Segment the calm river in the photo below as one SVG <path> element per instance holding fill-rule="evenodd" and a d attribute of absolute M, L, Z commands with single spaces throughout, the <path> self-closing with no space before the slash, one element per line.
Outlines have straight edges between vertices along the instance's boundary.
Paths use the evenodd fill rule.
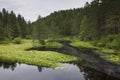
<path fill-rule="evenodd" d="M 94 70 L 81 66 L 77 66 L 76 64 L 67 64 L 69 63 L 60 64 L 61 67 L 54 69 L 42 67 L 34 66 L 25 64 L 13 63 L 4 62 L 0 62 L 0 80 L 120 80 L 107 75 Z"/>

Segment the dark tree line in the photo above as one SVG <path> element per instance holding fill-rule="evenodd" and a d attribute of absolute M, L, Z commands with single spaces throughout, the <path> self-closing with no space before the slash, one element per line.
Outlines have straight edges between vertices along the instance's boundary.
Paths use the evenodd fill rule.
<path fill-rule="evenodd" d="M 42 38 L 41 37 L 40 33 L 41 35 L 43 32 L 44 38 L 48 38 L 48 35 L 46 34 L 54 34 L 54 36 L 55 38 L 55 35 L 70 36 L 79 36 L 81 40 L 88 41 L 95 41 L 100 40 L 100 39 L 111 35 L 115 36 L 120 34 L 120 0 L 94 0 L 90 3 L 87 2 L 84 7 L 76 9 L 65 10 L 57 11 L 53 13 L 52 13 L 48 16 L 43 18 L 39 17 L 39 19 L 35 22 L 32 24 L 38 29 L 36 29 L 38 33 L 38 38 Z"/>
<path fill-rule="evenodd" d="M 17 66 L 17 64 L 13 62 L 4 62 L 0 61 L 0 67 L 3 67 L 5 69 L 11 69 L 13 72 Z"/>
<path fill-rule="evenodd" d="M 85 39 L 90 39 L 95 40 L 93 39 L 98 39 L 102 36 L 104 36 L 118 34 L 120 33 L 120 15 L 119 17 L 120 13 L 120 7 L 119 5 L 120 1 L 118 0 L 94 0 L 94 1 L 90 3 L 92 4 L 88 4 L 88 2 L 84 8 L 85 12 L 84 10 L 85 13 L 83 14 L 88 17 L 86 17 L 87 19 L 87 25 L 83 26 L 79 26 L 82 27 L 88 27 L 85 32 L 85 33 L 89 33 L 84 36 L 83 37 L 87 38 Z M 83 31 L 82 29 L 81 31 Z M 84 18 L 83 19 L 84 21 Z"/>
<path fill-rule="evenodd" d="M 79 36 L 79 39 L 85 41 L 89 41 L 100 42 L 100 41 L 107 45 L 106 43 L 109 42 L 109 43 L 113 43 L 112 46 L 115 44 L 120 45 L 120 38 L 117 37 L 120 37 L 120 0 L 94 0 L 90 3 L 86 2 L 85 6 L 81 8 L 65 10 L 57 11 L 53 13 L 52 13 L 46 17 L 43 17 L 43 18 L 39 16 L 40 17 L 36 21 L 31 24 L 30 21 L 28 22 L 25 21 L 24 17 L 23 17 L 19 14 L 17 17 L 13 11 L 9 12 L 3 8 L 2 12 L 0 12 L 0 41 L 7 39 L 13 39 L 17 37 L 20 37 L 25 38 L 29 36 L 32 36 L 33 39 L 39 39 L 39 41 L 43 44 L 45 44 L 45 39 L 50 38 L 54 39 L 61 36 Z"/>
<path fill-rule="evenodd" d="M 33 35 L 34 33 L 34 38 L 40 39 L 38 40 L 43 43 L 45 39 L 50 38 L 54 39 L 59 37 L 62 36 L 74 36 L 79 34 L 80 28 L 80 21 L 82 20 L 82 16 L 81 16 L 83 13 L 82 8 L 80 9 L 68 10 L 64 11 L 64 10 L 52 13 L 50 13 L 52 14 L 48 16 L 43 18 L 39 16 L 38 20 L 36 22 L 32 23 L 32 25 L 34 28 Z"/>
<path fill-rule="evenodd" d="M 30 22 L 26 22 L 24 18 L 25 17 L 23 17 L 19 14 L 17 17 L 16 15 L 13 11 L 9 12 L 8 12 L 4 7 L 0 13 L 0 41 L 2 41 L 6 39 L 7 39 L 11 40 L 17 37 L 25 38 L 27 35 L 31 35 L 31 29 L 30 25 L 31 23 Z"/>

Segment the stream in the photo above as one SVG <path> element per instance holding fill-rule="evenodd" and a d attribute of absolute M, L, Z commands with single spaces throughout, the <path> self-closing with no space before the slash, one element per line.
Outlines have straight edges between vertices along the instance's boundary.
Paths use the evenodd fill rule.
<path fill-rule="evenodd" d="M 0 80 L 120 80 L 120 66 L 119 64 L 115 64 L 111 62 L 107 61 L 100 57 L 100 55 L 96 54 L 97 53 L 93 50 L 87 49 L 79 49 L 70 45 L 69 46 L 69 42 L 61 42 L 63 45 L 63 47 L 59 49 L 55 48 L 54 49 L 42 48 L 31 48 L 26 50 L 32 50 L 49 51 L 53 51 L 60 52 L 64 54 L 67 54 L 75 56 L 81 60 L 76 62 L 63 63 L 59 63 L 60 67 L 58 67 L 55 69 L 43 67 L 31 65 L 24 64 L 20 63 L 16 63 L 10 62 L 0 61 Z"/>

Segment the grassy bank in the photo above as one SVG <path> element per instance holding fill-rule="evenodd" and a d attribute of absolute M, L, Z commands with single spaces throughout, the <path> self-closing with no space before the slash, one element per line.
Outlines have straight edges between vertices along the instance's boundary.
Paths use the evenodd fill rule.
<path fill-rule="evenodd" d="M 104 47 L 100 47 L 92 45 L 93 44 L 89 42 L 79 41 L 75 41 L 71 43 L 71 45 L 79 48 L 86 48 L 93 49 L 97 49 L 98 52 L 103 54 L 107 54 L 109 55 L 101 56 L 102 57 L 106 59 L 116 63 L 120 63 L 120 51 L 117 51 L 113 49 L 111 49 Z"/>
<path fill-rule="evenodd" d="M 80 41 L 75 41 L 71 43 L 71 45 L 79 48 L 89 48 L 93 49 L 94 48 L 98 48 L 92 45 L 88 42 Z"/>
<path fill-rule="evenodd" d="M 68 55 L 62 54 L 57 52 L 49 51 L 37 51 L 33 50 L 29 51 L 25 51 L 25 49 L 33 47 L 32 46 L 32 41 L 30 40 L 24 40 L 22 44 L 12 44 L 12 43 L 4 45 L 1 44 L 0 47 L 0 60 L 10 61 L 24 63 L 34 65 L 42 66 L 46 67 L 50 67 L 54 68 L 59 65 L 58 64 L 58 63 L 63 62 L 68 62 L 73 60 L 77 60 L 76 58 Z"/>
<path fill-rule="evenodd" d="M 37 39 L 35 42 L 34 40 L 33 47 L 40 47 L 53 48 L 62 48 L 62 44 L 59 43 L 55 41 L 50 41 L 46 40 L 45 43 L 45 45 L 41 45 L 39 41 Z"/>

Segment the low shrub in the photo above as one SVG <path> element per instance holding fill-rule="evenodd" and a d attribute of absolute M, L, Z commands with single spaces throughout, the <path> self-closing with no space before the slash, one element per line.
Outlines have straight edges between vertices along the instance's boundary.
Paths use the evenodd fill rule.
<path fill-rule="evenodd" d="M 96 46 L 101 47 L 105 47 L 111 49 L 120 50 L 120 34 L 116 35 L 109 35 L 106 37 L 102 37 L 98 42 Z"/>
<path fill-rule="evenodd" d="M 105 44 L 101 42 L 99 42 L 95 45 L 97 46 L 100 47 L 105 47 Z"/>
<path fill-rule="evenodd" d="M 116 50 L 120 50 L 120 38 L 117 38 L 113 40 L 109 45 L 109 47 L 115 49 Z"/>
<path fill-rule="evenodd" d="M 31 39 L 31 35 L 26 35 L 25 39 L 26 38 L 27 39 Z"/>
<path fill-rule="evenodd" d="M 21 44 L 22 43 L 22 39 L 19 37 L 15 38 L 14 37 L 13 43 L 17 44 Z"/>
<path fill-rule="evenodd" d="M 47 42 L 45 46 L 47 48 L 61 48 L 62 46 L 63 45 L 57 42 Z"/>
<path fill-rule="evenodd" d="M 8 44 L 12 41 L 11 40 L 10 38 L 5 38 L 4 40 L 0 42 L 2 44 Z"/>

